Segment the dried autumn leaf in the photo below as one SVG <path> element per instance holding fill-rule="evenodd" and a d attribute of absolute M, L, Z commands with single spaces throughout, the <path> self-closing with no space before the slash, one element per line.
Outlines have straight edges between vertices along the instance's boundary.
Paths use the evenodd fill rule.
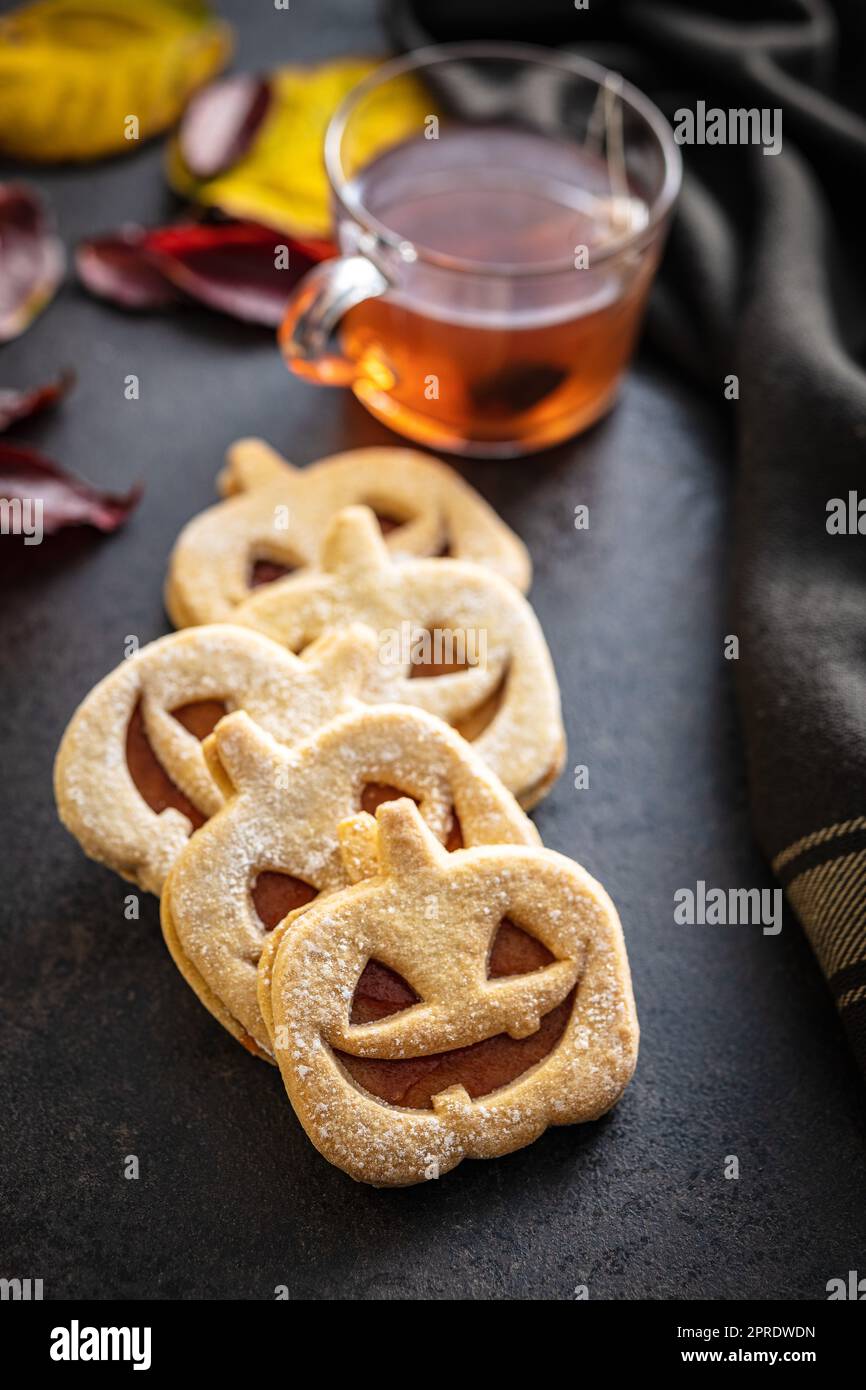
<path fill-rule="evenodd" d="M 210 179 L 197 179 L 185 162 L 181 142 L 174 138 L 168 150 L 167 174 L 172 187 L 183 196 L 237 218 L 253 220 L 300 237 L 328 238 L 331 230 L 330 193 L 323 158 L 324 135 L 332 114 L 351 90 L 380 64 L 371 60 L 351 58 L 310 68 L 288 67 L 270 73 L 270 104 L 247 151 L 225 172 Z M 360 164 L 388 145 L 421 130 L 430 103 L 417 79 L 407 76 L 386 84 L 367 104 L 353 143 L 352 158 Z"/>
<path fill-rule="evenodd" d="M 270 85 L 268 81 L 252 74 L 240 74 L 210 84 L 192 98 L 184 114 L 178 133 L 179 150 L 186 167 L 195 178 L 210 179 L 228 170 L 246 153 L 267 113 L 271 99 Z"/>
<path fill-rule="evenodd" d="M 42 161 L 85 160 L 136 148 L 139 142 L 160 133 L 176 121 L 192 92 L 220 71 L 232 53 L 230 26 L 214 19 L 208 6 L 195 0 L 151 0 L 134 5 L 125 0 L 39 0 L 0 20 L 0 151 L 18 158 Z M 131 134 L 130 117 L 138 121 L 137 138 Z"/>
<path fill-rule="evenodd" d="M 87 525 L 104 532 L 113 532 L 124 522 L 141 497 L 142 489 L 139 484 L 122 496 L 102 491 L 68 473 L 54 462 L 27 446 L 16 446 L 0 441 L 0 502 L 6 523 L 3 529 L 6 533 L 16 531 L 16 515 L 37 525 L 41 533 L 50 534 L 70 525 Z"/>
<path fill-rule="evenodd" d="M 53 296 L 63 276 L 65 268 L 65 251 L 55 231 L 53 219 L 35 190 L 21 184 L 0 184 L 0 341 L 7 341 L 20 335 Z"/>
<path fill-rule="evenodd" d="M 292 288 L 314 262 L 310 255 L 298 246 L 290 246 L 284 235 L 259 225 L 242 223 L 212 226 L 194 225 L 183 228 L 170 228 L 150 233 L 147 238 L 148 249 L 159 257 L 164 272 L 171 282 L 202 303 L 237 318 L 271 327 L 280 326 Z"/>
<path fill-rule="evenodd" d="M 179 302 L 182 296 L 166 277 L 156 257 L 149 254 L 146 248 L 146 232 L 138 226 L 127 226 L 114 233 L 88 240 L 80 244 L 75 253 L 76 267 L 80 280 L 92 294 L 128 309 L 145 310 L 163 309 Z"/>
<path fill-rule="evenodd" d="M 252 223 L 222 223 L 211 225 L 195 223 L 148 230 L 126 228 L 122 233 L 84 243 L 77 252 L 77 266 L 83 282 L 92 292 L 128 308 L 157 308 L 181 298 L 181 293 L 207 306 L 246 321 L 276 327 L 281 322 L 289 295 L 298 279 L 318 260 L 334 251 L 329 243 L 300 243 L 270 229 Z"/>
<path fill-rule="evenodd" d="M 13 425 L 29 419 L 58 403 L 71 389 L 75 381 L 75 373 L 67 371 L 55 380 L 36 387 L 23 389 L 11 388 L 0 388 L 0 432 L 4 432 Z"/>

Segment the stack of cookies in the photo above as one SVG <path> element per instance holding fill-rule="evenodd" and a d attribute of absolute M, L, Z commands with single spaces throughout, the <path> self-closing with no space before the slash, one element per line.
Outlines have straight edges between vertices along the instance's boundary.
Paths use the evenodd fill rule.
<path fill-rule="evenodd" d="M 260 440 L 234 444 L 219 483 L 226 499 L 186 525 L 171 556 L 165 603 L 179 631 L 143 647 L 95 687 L 75 712 L 58 752 L 54 779 L 60 816 L 87 853 L 161 898 L 161 924 L 173 960 L 206 1007 L 250 1052 L 279 1066 L 294 1111 L 318 1150 L 357 1180 L 399 1186 L 438 1177 L 467 1157 L 494 1157 L 530 1143 L 549 1126 L 595 1119 L 617 1102 L 635 1067 L 638 1031 L 620 922 L 605 890 L 571 860 L 544 848 L 527 813 L 561 772 L 565 751 L 558 686 L 544 635 L 525 596 L 531 568 L 524 545 L 452 468 L 409 449 L 360 449 L 296 470 Z"/>

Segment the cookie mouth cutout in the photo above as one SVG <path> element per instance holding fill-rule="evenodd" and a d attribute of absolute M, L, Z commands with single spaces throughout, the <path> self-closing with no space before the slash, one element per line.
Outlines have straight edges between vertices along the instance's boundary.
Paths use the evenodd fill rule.
<path fill-rule="evenodd" d="M 415 630 L 414 641 L 421 653 L 417 658 L 413 655 L 408 671 L 409 680 L 434 680 L 448 676 L 457 676 L 471 671 L 478 661 L 468 659 L 468 644 L 465 633 L 455 630 L 446 624 L 431 624 L 428 628 Z M 495 719 L 505 700 L 510 672 L 510 662 L 506 662 L 497 683 L 474 707 L 468 709 L 458 718 L 451 721 L 451 726 L 470 742 L 480 737 Z M 437 659 L 437 634 L 449 634 L 449 643 L 443 643 L 440 635 L 439 646 L 445 648 L 439 654 L 441 659 Z M 424 655 L 425 649 L 431 653 L 428 657 Z M 461 646 L 465 655 L 460 655 Z"/>
<path fill-rule="evenodd" d="M 417 1058 L 384 1059 L 358 1058 L 331 1047 L 332 1054 L 354 1084 L 385 1105 L 432 1112 L 434 1098 L 453 1086 L 462 1086 L 471 1100 L 482 1099 L 512 1083 L 548 1058 L 565 1032 L 576 995 L 575 986 L 562 1003 L 542 1017 L 540 1028 L 527 1038 L 515 1039 L 503 1033 L 465 1047 Z"/>
<path fill-rule="evenodd" d="M 460 718 L 453 722 L 452 727 L 470 743 L 478 739 L 493 722 L 503 705 L 509 676 L 507 667 L 497 685 L 475 708 L 468 711 Z"/>
<path fill-rule="evenodd" d="M 537 1032 L 518 1040 L 503 1032 L 466 1046 L 423 1056 L 386 1059 L 354 1056 L 332 1046 L 330 1050 L 354 1084 L 387 1105 L 424 1110 L 432 1110 L 434 1097 L 453 1086 L 463 1086 L 472 1101 L 484 1097 L 514 1081 L 549 1055 L 567 1027 L 578 986 L 574 986 L 564 1000 L 542 1017 Z M 364 1025 L 410 1009 L 423 1001 L 407 981 L 380 960 L 369 959 L 358 981 L 351 1004 L 350 1025 Z M 488 961 L 488 979 L 529 975 L 556 962 L 552 953 L 536 938 L 508 918 L 503 918 L 494 934 Z"/>

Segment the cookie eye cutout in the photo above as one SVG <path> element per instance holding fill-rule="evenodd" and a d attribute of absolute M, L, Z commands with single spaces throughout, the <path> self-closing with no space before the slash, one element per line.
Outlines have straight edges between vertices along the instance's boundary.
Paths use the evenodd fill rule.
<path fill-rule="evenodd" d="M 202 700 L 188 703 L 170 711 L 171 716 L 177 720 L 186 730 L 202 741 L 212 733 L 218 723 L 230 710 L 226 702 L 215 700 Z"/>
<path fill-rule="evenodd" d="M 488 978 L 499 978 L 533 973 L 554 963 L 555 957 L 541 942 L 506 916 L 500 922 L 493 937 L 488 958 Z"/>
<path fill-rule="evenodd" d="M 417 804 L 417 800 L 409 793 L 389 784 L 372 781 L 364 784 L 361 791 L 359 809 L 373 816 L 378 807 L 387 802 L 407 797 Z"/>
<path fill-rule="evenodd" d="M 199 829 L 208 818 L 189 799 L 171 779 L 156 756 L 146 732 L 141 700 L 135 705 L 127 727 L 125 750 L 126 764 L 133 782 L 141 796 L 151 810 L 158 814 L 170 807 L 177 810 L 189 819 L 194 831 Z"/>
<path fill-rule="evenodd" d="M 288 574 L 293 572 L 297 567 L 265 558 L 255 558 L 252 563 L 248 580 L 248 588 L 256 589 L 272 583 Z"/>
<path fill-rule="evenodd" d="M 515 1039 L 506 1034 L 499 1034 L 469 1046 L 427 1056 L 395 1059 L 359 1058 L 333 1048 L 333 1053 L 356 1085 L 387 1105 L 418 1110 L 432 1110 L 434 1097 L 454 1086 L 463 1086 L 472 1100 L 488 1096 L 515 1081 L 527 1071 L 545 1060 L 562 1037 L 570 1018 L 576 995 L 576 986 L 559 1005 L 542 1017 L 539 1029 L 527 1038 Z"/>
<path fill-rule="evenodd" d="M 251 889 L 252 900 L 259 919 L 267 932 L 272 931 L 290 912 L 311 902 L 318 896 L 319 889 L 289 874 L 275 871 L 261 871 L 256 877 Z"/>
<path fill-rule="evenodd" d="M 387 536 L 412 520 L 412 517 L 398 515 L 388 510 L 386 506 L 366 498 L 363 504 L 369 507 L 375 517 L 382 535 Z"/>
<path fill-rule="evenodd" d="M 435 623 L 428 628 L 418 629 L 413 633 L 412 656 L 409 672 L 410 679 L 432 679 L 469 670 L 468 649 L 466 634 L 446 624 Z"/>
<path fill-rule="evenodd" d="M 451 819 L 447 836 L 445 842 L 445 849 L 449 852 L 453 852 L 466 847 L 461 824 L 455 808 L 452 805 L 451 812 Z"/>
<path fill-rule="evenodd" d="M 400 1012 L 417 1004 L 420 1000 L 417 994 L 403 977 L 379 961 L 371 958 L 367 963 L 360 977 L 353 996 L 350 1014 L 350 1023 L 354 1025 L 368 1023 Z"/>
<path fill-rule="evenodd" d="M 363 785 L 360 800 L 360 810 L 374 816 L 378 807 L 385 803 L 405 797 L 418 804 L 416 798 L 392 785 L 375 782 L 368 782 Z M 464 848 L 465 843 L 462 828 L 456 810 L 452 804 L 448 831 L 444 842 L 446 850 L 450 852 Z"/>

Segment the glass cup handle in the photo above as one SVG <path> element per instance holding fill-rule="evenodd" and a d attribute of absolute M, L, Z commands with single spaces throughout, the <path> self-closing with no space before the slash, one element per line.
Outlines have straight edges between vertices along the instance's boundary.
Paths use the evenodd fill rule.
<path fill-rule="evenodd" d="M 367 299 L 381 295 L 389 288 L 389 282 L 379 269 L 363 255 L 328 259 L 307 273 L 292 295 L 279 331 L 279 344 L 286 363 L 294 373 L 320 384 L 350 386 L 357 375 L 355 364 L 345 356 L 329 348 L 336 326 L 347 311 Z"/>

